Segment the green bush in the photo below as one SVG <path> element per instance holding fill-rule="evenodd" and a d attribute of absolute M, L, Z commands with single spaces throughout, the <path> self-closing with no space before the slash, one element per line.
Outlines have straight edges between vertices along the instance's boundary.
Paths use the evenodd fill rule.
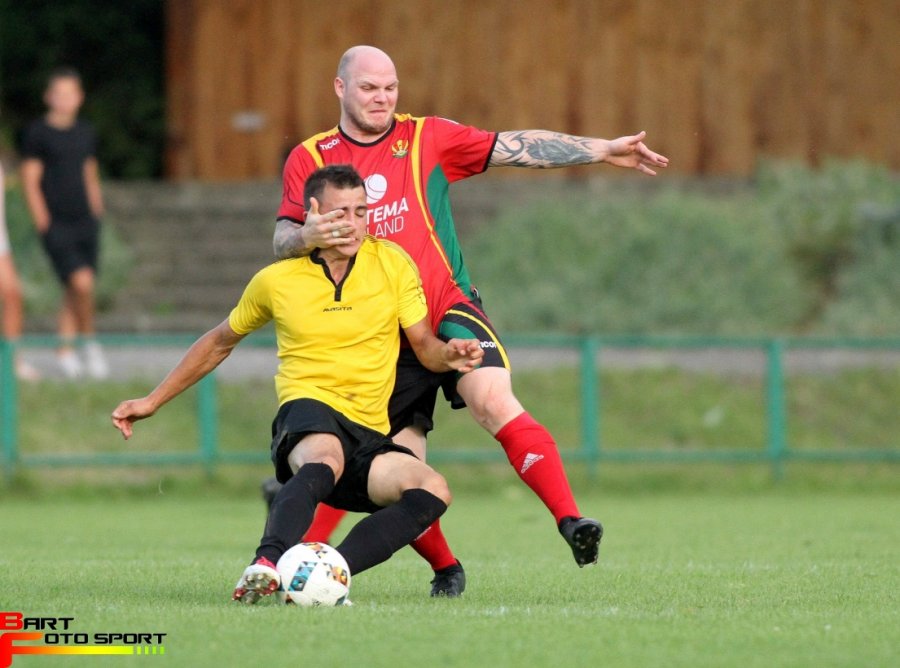
<path fill-rule="evenodd" d="M 15 147 L 17 136 L 28 122 L 44 113 L 42 98 L 48 74 L 56 68 L 65 65 L 76 67 L 82 75 L 87 95 L 82 116 L 94 124 L 98 134 L 98 157 L 104 176 L 122 179 L 156 177 L 162 174 L 163 151 L 165 139 L 163 21 L 163 4 L 157 0 L 130 0 L 124 4 L 102 0 L 67 0 L 63 2 L 28 2 L 0 0 L 0 108 L 0 152 Z"/>
<path fill-rule="evenodd" d="M 899 225 L 900 190 L 897 179 L 882 169 L 856 164 L 833 164 L 820 171 L 784 165 L 764 165 L 753 184 L 736 192 L 714 195 L 673 188 L 638 197 L 633 191 L 596 198 L 572 198 L 510 211 L 480 229 L 464 243 L 468 264 L 485 299 L 485 307 L 502 332 L 556 331 L 619 334 L 644 333 L 746 335 L 781 333 L 850 334 L 868 336 L 896 333 L 900 320 Z"/>
<path fill-rule="evenodd" d="M 809 307 L 796 270 L 778 239 L 778 228 L 773 219 L 752 215 L 753 200 L 746 197 L 720 199 L 671 191 L 639 200 L 631 196 L 550 204 L 507 214 L 487 228 L 470 244 L 469 259 L 479 280 L 488 312 L 501 328 L 519 332 L 544 330 L 622 334 L 643 332 L 726 334 L 763 333 L 791 327 L 798 311 Z"/>
<path fill-rule="evenodd" d="M 900 232 L 900 182 L 885 170 L 865 163 L 831 162 L 815 172 L 799 165 L 767 164 L 759 171 L 757 180 L 760 202 L 779 222 L 787 248 L 805 281 L 812 300 L 812 309 L 799 325 L 810 330 L 831 333 L 875 335 L 898 331 L 896 325 L 900 318 L 900 299 L 895 276 L 900 240 L 895 233 Z M 884 328 L 890 322 L 894 322 L 893 328 Z"/>

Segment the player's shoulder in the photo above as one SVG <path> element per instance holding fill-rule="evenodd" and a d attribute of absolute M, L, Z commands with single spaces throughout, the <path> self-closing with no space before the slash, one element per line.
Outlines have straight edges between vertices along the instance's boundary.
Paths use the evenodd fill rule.
<path fill-rule="evenodd" d="M 317 164 L 321 161 L 320 157 L 322 153 L 335 145 L 336 140 L 339 141 L 340 129 L 336 126 L 328 130 L 312 135 L 295 146 L 289 154 L 288 160 L 294 162 L 300 161 L 305 162 L 312 162 Z"/>
<path fill-rule="evenodd" d="M 44 118 L 36 118 L 29 122 L 21 131 L 19 138 L 20 149 L 24 158 L 32 158 L 41 156 L 51 138 L 50 135 L 50 128 Z"/>
<path fill-rule="evenodd" d="M 327 142 L 334 138 L 335 136 L 340 134 L 340 130 L 338 126 L 335 126 L 328 130 L 314 134 L 300 143 L 297 148 L 306 148 L 315 147 L 318 143 Z"/>
<path fill-rule="evenodd" d="M 265 282 L 278 279 L 297 271 L 308 265 L 311 259 L 307 256 L 304 257 L 288 258 L 277 260 L 265 266 L 257 271 L 252 280 Z"/>
<path fill-rule="evenodd" d="M 454 120 L 439 116 L 429 115 L 431 116 L 417 116 L 406 113 L 394 113 L 395 123 L 397 127 L 404 125 L 438 126 L 465 127 L 465 126 Z"/>
<path fill-rule="evenodd" d="M 416 267 L 415 263 L 409 254 L 397 243 L 387 239 L 377 238 L 372 235 L 365 235 L 366 243 L 363 247 L 368 247 L 368 251 L 387 262 L 397 265 L 409 265 L 415 269 Z"/>

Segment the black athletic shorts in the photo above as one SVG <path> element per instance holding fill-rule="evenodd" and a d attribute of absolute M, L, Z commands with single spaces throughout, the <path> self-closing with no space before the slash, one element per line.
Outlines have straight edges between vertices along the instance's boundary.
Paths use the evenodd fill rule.
<path fill-rule="evenodd" d="M 288 460 L 289 454 L 303 437 L 312 433 L 328 433 L 336 435 L 341 442 L 344 458 L 344 471 L 331 494 L 322 501 L 334 507 L 355 512 L 374 512 L 382 508 L 370 500 L 368 494 L 368 478 L 372 460 L 378 455 L 393 451 L 415 456 L 409 449 L 394 443 L 386 436 L 352 421 L 323 402 L 310 399 L 300 399 L 287 402 L 281 406 L 273 422 L 272 431 L 271 457 L 276 469 L 276 479 L 284 485 L 293 475 Z"/>
<path fill-rule="evenodd" d="M 407 427 L 414 426 L 421 428 L 426 435 L 433 427 L 433 416 L 438 388 L 442 389 L 445 397 L 454 409 L 465 408 L 465 403 L 457 391 L 456 385 L 460 375 L 456 372 L 435 373 L 422 366 L 411 348 L 402 348 L 399 355 L 395 385 L 389 404 L 390 436 Z M 440 323 L 438 337 L 446 341 L 451 338 L 478 339 L 484 352 L 480 367 L 498 367 L 510 369 L 508 356 L 492 324 L 476 303 L 458 303 L 447 311 Z"/>
<path fill-rule="evenodd" d="M 58 278 L 63 284 L 67 284 L 70 275 L 80 268 L 89 267 L 96 273 L 99 253 L 99 239 L 100 225 L 94 217 L 76 220 L 62 220 L 54 219 L 47 231 L 42 237 L 43 246 L 49 258 L 54 271 Z"/>

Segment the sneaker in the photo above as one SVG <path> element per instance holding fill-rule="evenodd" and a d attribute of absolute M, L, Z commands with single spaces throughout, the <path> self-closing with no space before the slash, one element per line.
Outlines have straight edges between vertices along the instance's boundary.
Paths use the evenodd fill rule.
<path fill-rule="evenodd" d="M 271 510 L 272 503 L 274 502 L 275 497 L 282 487 L 282 485 L 273 476 L 263 481 L 261 485 L 261 492 L 268 509 Z"/>
<path fill-rule="evenodd" d="M 67 379 L 73 380 L 78 378 L 82 375 L 83 367 L 81 362 L 73 350 L 66 350 L 57 354 L 57 362 L 61 371 L 63 376 Z"/>
<path fill-rule="evenodd" d="M 435 576 L 431 583 L 432 587 L 431 592 L 431 597 L 458 597 L 465 591 L 466 583 L 465 571 L 458 560 L 455 564 L 440 570 L 434 571 Z"/>
<path fill-rule="evenodd" d="M 262 597 L 270 595 L 276 591 L 280 584 L 280 577 L 273 563 L 265 557 L 258 557 L 255 562 L 246 568 L 238 582 L 233 593 L 232 600 L 237 600 L 249 605 L 255 604 Z"/>
<path fill-rule="evenodd" d="M 599 546 L 603 533 L 602 525 L 595 519 L 567 517 L 562 520 L 559 525 L 559 531 L 571 548 L 576 562 L 579 567 L 596 563 L 598 559 Z"/>
<path fill-rule="evenodd" d="M 83 352 L 88 373 L 92 378 L 101 380 L 109 377 L 109 366 L 100 344 L 95 341 L 88 341 L 84 346 Z"/>

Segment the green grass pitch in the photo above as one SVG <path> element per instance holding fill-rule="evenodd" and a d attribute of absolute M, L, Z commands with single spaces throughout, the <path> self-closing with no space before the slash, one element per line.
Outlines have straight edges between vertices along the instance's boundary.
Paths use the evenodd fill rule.
<path fill-rule="evenodd" d="M 119 657 L 15 656 L 13 667 L 118 666 L 488 666 L 492 668 L 546 666 L 895 666 L 900 646 L 900 561 L 897 557 L 900 496 L 890 491 L 641 491 L 633 493 L 580 489 L 582 509 L 604 521 L 606 531 L 599 565 L 578 570 L 543 507 L 516 481 L 510 480 L 488 494 L 462 490 L 443 523 L 467 571 L 470 585 L 461 600 L 437 600 L 428 598 L 429 569 L 409 548 L 386 563 L 355 578 L 352 585 L 353 608 L 297 609 L 265 602 L 252 608 L 229 603 L 230 590 L 251 555 L 263 523 L 263 502 L 245 494 L 235 499 L 222 492 L 160 492 L 108 498 L 11 496 L 0 502 L 2 528 L 0 611 L 21 611 L 27 616 L 72 617 L 77 631 L 165 633 L 165 656 Z"/>

